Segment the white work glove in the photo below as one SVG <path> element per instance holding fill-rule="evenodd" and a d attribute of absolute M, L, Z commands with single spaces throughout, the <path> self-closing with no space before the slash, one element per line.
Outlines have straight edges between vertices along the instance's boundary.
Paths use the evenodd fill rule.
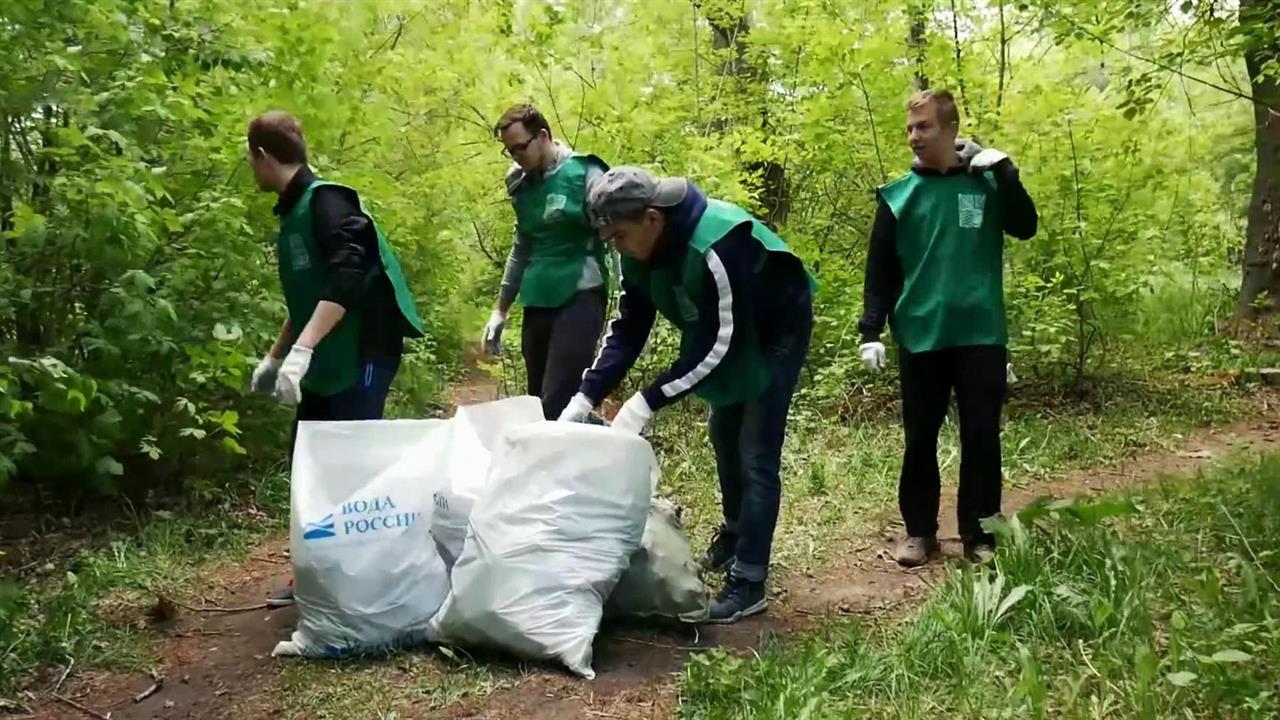
<path fill-rule="evenodd" d="M 638 436 L 648 424 L 652 417 L 652 411 L 641 393 L 636 393 L 624 403 L 610 426 L 617 430 Z"/>
<path fill-rule="evenodd" d="M 482 342 L 485 352 L 491 355 L 497 355 L 502 352 L 501 337 L 507 318 L 506 313 L 496 309 L 491 312 L 490 318 L 483 329 Z"/>
<path fill-rule="evenodd" d="M 281 365 L 282 361 L 269 353 L 260 360 L 252 374 L 250 388 L 252 392 L 265 394 L 272 392 L 276 382 L 278 371 Z"/>
<path fill-rule="evenodd" d="M 1006 370 L 1006 384 L 1011 385 L 1017 383 L 1018 380 L 1012 368 L 1012 363 L 1007 363 Z"/>
<path fill-rule="evenodd" d="M 867 370 L 874 372 L 882 371 L 887 366 L 886 349 L 883 343 L 877 341 L 862 344 L 859 349 L 862 360 Z"/>
<path fill-rule="evenodd" d="M 991 148 L 987 148 L 980 152 L 970 160 L 968 167 L 970 173 L 977 174 L 994 169 L 997 164 L 1009 159 L 1008 155 L 1001 151 Z"/>
<path fill-rule="evenodd" d="M 311 362 L 314 349 L 295 344 L 279 367 L 277 374 L 273 395 L 278 402 L 287 405 L 297 405 L 301 400 L 301 382 L 307 371 Z"/>
<path fill-rule="evenodd" d="M 562 411 L 557 419 L 560 422 L 585 422 L 594 406 L 591 400 L 582 393 L 576 393 Z"/>
<path fill-rule="evenodd" d="M 956 153 L 962 166 L 969 167 L 973 159 L 983 151 L 983 147 L 974 141 L 966 139 L 957 139 L 955 146 Z"/>

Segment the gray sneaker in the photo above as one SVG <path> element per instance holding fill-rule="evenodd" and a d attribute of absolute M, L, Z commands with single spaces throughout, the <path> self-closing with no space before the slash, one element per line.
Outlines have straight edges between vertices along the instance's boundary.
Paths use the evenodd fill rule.
<path fill-rule="evenodd" d="M 907 567 L 917 567 L 923 565 L 938 554 L 940 549 L 936 536 L 920 537 L 912 536 L 906 538 L 898 544 L 894 552 L 894 559 L 901 565 Z"/>
<path fill-rule="evenodd" d="M 994 558 L 995 550 L 993 546 L 986 543 L 979 542 L 971 545 L 966 545 L 964 551 L 965 559 L 972 564 L 977 565 L 984 565 L 990 562 Z"/>

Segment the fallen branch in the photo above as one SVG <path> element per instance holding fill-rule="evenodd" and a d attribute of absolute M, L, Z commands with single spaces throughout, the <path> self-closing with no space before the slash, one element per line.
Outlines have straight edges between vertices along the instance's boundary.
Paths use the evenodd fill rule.
<path fill-rule="evenodd" d="M 13 714 L 32 715 L 32 709 L 16 701 L 0 698 L 0 711 Z"/>
<path fill-rule="evenodd" d="M 60 692 L 61 688 L 75 664 L 75 658 L 69 658 L 70 661 L 66 669 L 65 669 L 57 683 L 51 692 L 55 693 Z"/>
<path fill-rule="evenodd" d="M 252 605 L 237 607 L 233 607 L 207 606 L 201 607 L 189 605 L 175 600 L 169 599 L 170 602 L 177 606 L 192 612 L 209 613 L 223 613 L 230 614 L 265 609 L 269 605 L 265 602 L 259 603 Z"/>
<path fill-rule="evenodd" d="M 85 706 L 58 693 L 52 693 L 52 697 L 89 716 L 102 720 L 110 720 L 110 717 Z"/>
<path fill-rule="evenodd" d="M 695 651 L 708 650 L 712 648 L 702 646 L 683 646 L 647 641 L 639 639 L 622 636 L 617 636 L 615 639 L 626 642 L 664 649 L 688 652 Z"/>
<path fill-rule="evenodd" d="M 157 675 L 153 670 L 149 674 L 154 683 L 151 686 L 142 692 L 134 696 L 133 700 L 135 704 L 142 702 L 160 690 L 164 684 L 165 678 Z"/>

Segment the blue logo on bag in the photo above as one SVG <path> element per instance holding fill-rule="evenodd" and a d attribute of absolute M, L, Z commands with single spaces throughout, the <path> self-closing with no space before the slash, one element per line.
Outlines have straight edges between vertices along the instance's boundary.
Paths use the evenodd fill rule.
<path fill-rule="evenodd" d="M 421 516 L 422 512 L 399 512 L 395 503 L 389 495 L 365 499 L 357 499 L 342 504 L 341 511 L 342 520 L 340 531 L 333 512 L 318 521 L 304 524 L 303 540 L 311 540 L 335 537 L 339 535 L 346 536 L 401 530 L 412 526 Z"/>
<path fill-rule="evenodd" d="M 335 537 L 335 524 L 333 520 L 333 514 L 329 514 L 317 522 L 309 523 L 305 523 L 303 539 L 315 539 L 331 537 Z"/>

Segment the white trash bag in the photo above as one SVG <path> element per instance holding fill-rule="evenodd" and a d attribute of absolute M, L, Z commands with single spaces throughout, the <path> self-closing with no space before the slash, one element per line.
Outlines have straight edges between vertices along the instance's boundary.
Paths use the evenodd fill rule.
<path fill-rule="evenodd" d="M 274 656 L 340 657 L 424 643 L 427 625 L 447 595 L 449 578 L 430 533 L 431 496 L 444 482 L 452 425 L 447 420 L 379 420 L 351 422 L 299 422 L 291 479 L 291 550 L 299 620 L 291 640 L 277 644 Z"/>
<path fill-rule="evenodd" d="M 463 549 L 471 510 L 485 483 L 492 453 L 503 430 L 520 425 L 545 422 L 540 399 L 530 396 L 521 396 L 458 408 L 453 419 L 452 441 L 449 454 L 447 483 L 435 493 L 430 529 L 446 566 L 451 568 Z"/>
<path fill-rule="evenodd" d="M 557 660 L 582 677 L 592 678 L 592 642 L 599 628 L 603 605 L 640 543 L 657 470 L 655 457 L 648 441 L 603 427 L 572 423 L 544 422 L 508 429 L 494 455 L 487 484 L 473 508 L 465 547 L 452 572 L 453 588 L 430 628 L 434 641 L 494 647 L 528 658 Z"/>
<path fill-rule="evenodd" d="M 667 499 L 655 495 L 651 503 L 641 545 L 632 558 L 628 568 L 621 577 L 605 607 L 605 616 L 612 618 L 660 618 L 692 623 L 705 622 L 709 613 L 710 594 L 699 573 L 699 565 L 695 560 L 676 507 Z"/>

